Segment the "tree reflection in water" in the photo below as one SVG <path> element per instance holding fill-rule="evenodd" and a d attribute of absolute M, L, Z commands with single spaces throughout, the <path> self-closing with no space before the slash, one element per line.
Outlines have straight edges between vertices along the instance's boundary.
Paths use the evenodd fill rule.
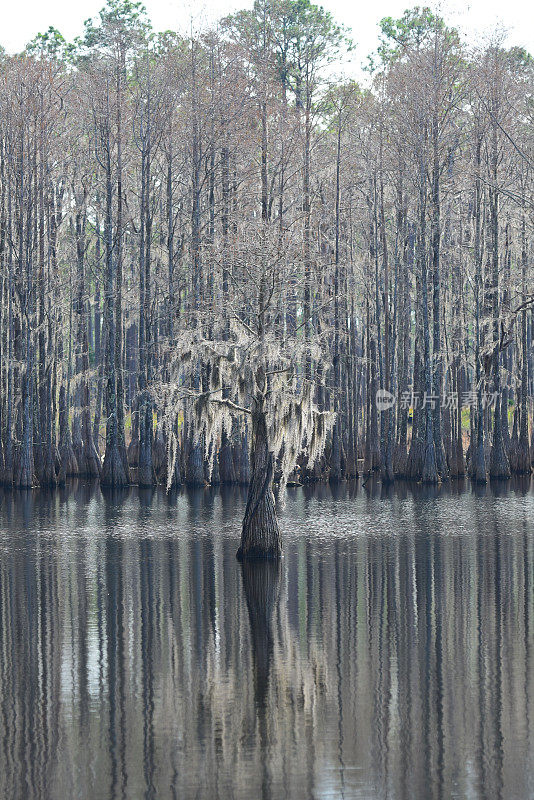
<path fill-rule="evenodd" d="M 10 798 L 282 798 L 340 797 L 439 798 L 457 797 L 521 799 L 533 796 L 532 730 L 533 494 L 529 481 L 474 489 L 464 484 L 429 489 L 352 485 L 291 490 L 282 519 L 286 549 L 282 564 L 237 564 L 234 557 L 245 496 L 239 491 L 165 495 L 159 491 L 107 493 L 80 483 L 52 494 L 14 493 L 2 495 L 0 510 L 0 797 Z"/>

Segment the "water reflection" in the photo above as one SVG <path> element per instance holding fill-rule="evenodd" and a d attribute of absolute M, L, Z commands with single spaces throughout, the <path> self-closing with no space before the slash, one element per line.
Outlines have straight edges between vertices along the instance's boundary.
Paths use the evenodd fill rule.
<path fill-rule="evenodd" d="M 234 561 L 245 498 L 242 490 L 166 495 L 159 491 L 102 493 L 98 487 L 77 484 L 52 494 L 24 492 L 1 495 L 0 518 L 0 798 L 300 798 L 526 798 L 534 796 L 532 635 L 534 543 L 532 484 L 526 481 L 478 490 L 463 482 L 432 490 L 399 485 L 385 490 L 378 484 L 291 489 L 282 518 L 286 553 L 282 565 L 240 566 Z"/>

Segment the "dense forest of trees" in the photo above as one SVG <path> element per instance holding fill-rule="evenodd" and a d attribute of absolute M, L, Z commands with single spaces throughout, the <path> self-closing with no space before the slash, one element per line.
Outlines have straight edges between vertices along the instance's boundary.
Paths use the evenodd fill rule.
<path fill-rule="evenodd" d="M 0 464 L 3 483 L 17 487 L 52 486 L 71 476 L 99 478 L 103 486 L 246 483 L 250 485 L 242 548 L 252 547 L 259 528 L 270 529 L 268 548 L 280 548 L 271 483 L 324 479 L 336 481 L 377 472 L 385 483 L 400 478 L 435 483 L 466 474 L 478 482 L 531 471 L 534 379 L 532 287 L 534 62 L 525 50 L 504 48 L 497 36 L 480 49 L 467 49 L 459 34 L 427 9 L 412 8 L 400 20 L 383 19 L 380 46 L 369 67 L 369 89 L 335 76 L 352 42 L 327 12 L 305 0 L 262 0 L 197 35 L 154 34 L 141 3 L 110 0 L 97 19 L 86 23 L 83 37 L 69 45 L 53 27 L 32 41 L 22 54 L 0 58 Z"/>

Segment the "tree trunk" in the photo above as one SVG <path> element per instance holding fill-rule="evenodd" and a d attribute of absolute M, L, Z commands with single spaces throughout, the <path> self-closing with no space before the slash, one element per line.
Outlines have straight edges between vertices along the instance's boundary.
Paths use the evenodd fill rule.
<path fill-rule="evenodd" d="M 59 393 L 59 454 L 60 458 L 59 469 L 57 480 L 58 484 L 64 484 L 67 476 L 78 475 L 78 464 L 73 450 L 68 417 L 69 412 L 67 398 L 67 393 L 64 381 L 62 381 Z"/>
<path fill-rule="evenodd" d="M 218 455 L 219 467 L 219 476 L 221 484 L 233 484 L 237 482 L 234 465 L 232 441 L 224 429 L 221 436 L 221 444 Z"/>
<path fill-rule="evenodd" d="M 241 544 L 237 552 L 237 560 L 274 560 L 280 558 L 282 551 L 280 530 L 276 516 L 274 496 L 272 490 L 273 468 L 273 454 L 269 448 L 267 426 L 262 400 L 256 400 L 256 406 L 252 415 L 252 445 L 251 462 L 252 472 L 242 530 Z"/>
<path fill-rule="evenodd" d="M 529 474 L 531 470 L 528 431 L 528 408 L 527 404 L 528 384 L 528 355 L 527 332 L 527 312 L 526 307 L 521 313 L 521 375 L 520 398 L 516 398 L 516 403 L 520 402 L 520 421 L 517 453 L 516 470 L 518 474 Z M 526 303 L 527 271 L 527 250 L 526 221 L 524 211 L 522 215 L 521 236 L 522 288 L 522 302 Z"/>
<path fill-rule="evenodd" d="M 139 359 L 138 382 L 138 428 L 139 434 L 138 479 L 139 486 L 151 486 L 154 482 L 153 453 L 153 423 L 152 404 L 148 386 L 150 375 L 150 334 L 149 325 L 150 303 L 150 265 L 151 251 L 150 247 L 151 229 L 151 222 L 149 210 L 150 192 L 150 139 L 147 143 L 143 141 L 141 179 L 141 208 L 139 278 Z"/>
<path fill-rule="evenodd" d="M 422 157 L 421 159 L 420 194 L 420 203 L 419 210 L 420 218 L 419 241 L 419 259 L 421 280 L 422 302 L 423 342 L 423 365 L 424 387 L 427 399 L 432 396 L 433 390 L 428 305 L 428 276 L 426 246 L 426 209 L 425 186 L 425 171 Z M 438 484 L 440 479 L 436 452 L 434 432 L 434 414 L 431 402 L 428 401 L 424 410 L 425 427 L 423 443 L 421 479 L 423 483 Z"/>
<path fill-rule="evenodd" d="M 487 483 L 485 444 L 484 415 L 482 407 L 481 344 L 481 304 L 482 270 L 481 217 L 482 197 L 480 173 L 482 140 L 480 134 L 476 141 L 475 160 L 476 179 L 475 186 L 475 235 L 474 244 L 475 278 L 474 286 L 475 302 L 475 371 L 477 398 L 476 409 L 476 424 L 474 428 L 476 443 L 471 438 L 470 447 L 470 461 L 469 470 L 471 478 L 476 483 L 483 484 Z M 471 411 L 475 410 L 472 405 Z"/>
<path fill-rule="evenodd" d="M 106 424 L 106 447 L 101 476 L 102 486 L 117 487 L 128 486 L 129 478 L 120 449 L 118 407 L 119 400 L 117 386 L 116 338 L 121 336 L 121 330 L 117 328 L 117 319 L 120 323 L 120 313 L 115 315 L 114 295 L 115 289 L 115 272 L 112 233 L 112 175 L 110 153 L 111 144 L 108 132 L 106 144 L 106 207 L 105 228 L 106 252 L 105 309 L 106 346 L 105 354 L 106 408 L 107 419 Z"/>

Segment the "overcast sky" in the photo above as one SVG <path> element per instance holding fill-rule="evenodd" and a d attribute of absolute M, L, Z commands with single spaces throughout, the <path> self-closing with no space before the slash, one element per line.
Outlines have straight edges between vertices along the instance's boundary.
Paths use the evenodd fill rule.
<path fill-rule="evenodd" d="M 104 0 L 83 0 L 79 3 L 67 0 L 3 0 L 2 25 L 0 29 L 0 43 L 9 52 L 17 52 L 38 33 L 54 24 L 69 41 L 82 32 L 84 20 L 95 15 L 104 4 Z M 451 0 L 437 7 L 448 22 L 464 30 L 470 42 L 482 38 L 498 25 L 504 27 L 508 32 L 506 41 L 508 45 L 522 45 L 534 54 L 534 0 L 472 0 L 466 3 L 461 0 Z M 378 21 L 385 16 L 400 16 L 405 9 L 418 4 L 425 5 L 425 0 L 363 0 L 325 0 L 321 4 L 333 14 L 336 21 L 352 28 L 352 37 L 357 46 L 353 60 L 355 70 L 377 46 Z M 198 24 L 204 21 L 212 21 L 229 12 L 252 5 L 253 0 L 205 0 L 178 2 L 174 0 L 144 0 L 155 30 L 185 30 L 193 14 Z"/>

